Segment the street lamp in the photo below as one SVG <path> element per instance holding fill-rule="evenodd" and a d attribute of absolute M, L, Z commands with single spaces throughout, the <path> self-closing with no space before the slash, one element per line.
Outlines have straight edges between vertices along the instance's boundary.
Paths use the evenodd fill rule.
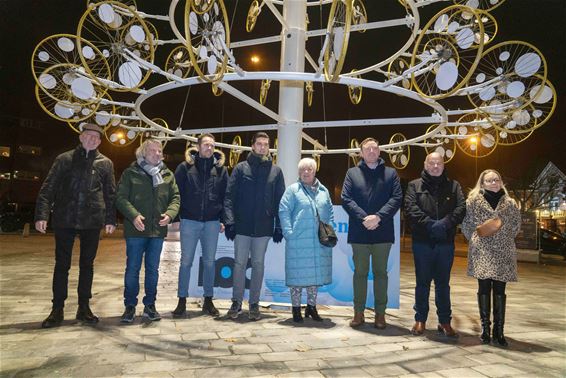
<path fill-rule="evenodd" d="M 477 161 L 478 157 L 478 138 L 475 136 L 474 136 L 470 138 L 470 144 L 472 145 L 469 147 L 475 151 L 475 175 L 474 179 L 477 179 L 478 175 L 478 165 Z"/>

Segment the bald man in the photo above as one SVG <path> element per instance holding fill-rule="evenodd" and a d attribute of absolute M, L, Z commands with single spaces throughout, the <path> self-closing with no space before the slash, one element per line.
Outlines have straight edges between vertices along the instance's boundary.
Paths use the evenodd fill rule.
<path fill-rule="evenodd" d="M 449 280 L 454 256 L 454 237 L 456 233 L 456 226 L 461 223 L 465 215 L 465 200 L 460 185 L 457 181 L 449 179 L 446 174 L 443 157 L 437 151 L 427 155 L 424 164 L 424 169 L 421 174 L 421 178 L 411 181 L 408 186 L 405 198 L 405 211 L 412 230 L 412 247 L 414 258 L 416 279 L 415 298 L 415 323 L 410 333 L 421 336 L 425 331 L 429 308 L 430 285 L 433 280 L 435 285 L 435 300 L 439 324 L 437 328 L 439 333 L 448 337 L 458 337 L 457 333 L 451 326 L 451 309 Z"/>

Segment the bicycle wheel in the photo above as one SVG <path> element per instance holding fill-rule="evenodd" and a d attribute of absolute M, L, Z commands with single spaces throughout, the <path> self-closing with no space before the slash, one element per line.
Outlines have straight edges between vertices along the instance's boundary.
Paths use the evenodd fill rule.
<path fill-rule="evenodd" d="M 42 40 L 35 48 L 32 54 L 31 63 L 32 72 L 35 80 L 40 89 L 57 101 L 81 104 L 88 104 L 97 102 L 107 90 L 95 79 L 100 78 L 108 79 L 110 75 L 110 68 L 102 54 L 92 43 L 83 40 L 82 53 L 78 41 L 78 37 L 70 34 L 56 34 Z M 97 77 L 93 77 L 86 73 L 80 58 L 81 53 L 88 57 Z"/>
<path fill-rule="evenodd" d="M 191 5 L 191 1 L 187 0 L 184 17 L 185 35 L 188 46 L 187 47 L 191 62 L 197 74 L 204 80 L 208 82 L 217 82 L 221 80 L 226 70 L 228 58 L 227 50 L 230 44 L 230 36 L 227 13 L 222 0 L 215 1 L 209 9 L 203 13 L 196 12 Z M 206 63 L 206 69 L 200 66 Z"/>
<path fill-rule="evenodd" d="M 470 7 L 471 8 L 487 11 L 490 11 L 496 8 L 506 1 L 504 0 L 454 0 L 454 3 Z"/>
<path fill-rule="evenodd" d="M 424 143 L 439 144 L 434 147 L 425 146 L 425 150 L 427 155 L 431 153 L 436 152 L 440 154 L 443 158 L 445 163 L 450 162 L 454 158 L 457 149 L 456 144 L 456 140 L 449 137 L 454 134 L 451 129 L 447 127 L 444 127 L 435 135 L 424 140 Z M 439 126 L 437 125 L 431 125 L 426 132 L 427 133 Z"/>
<path fill-rule="evenodd" d="M 253 0 L 249 8 L 246 19 L 246 31 L 249 32 L 253 31 L 254 28 L 258 17 L 260 13 L 261 9 L 257 0 Z"/>
<path fill-rule="evenodd" d="M 390 148 L 396 152 L 389 153 L 389 157 L 392 165 L 397 169 L 403 169 L 407 167 L 410 160 L 410 145 L 402 145 L 401 146 Z M 397 143 L 406 141 L 406 137 L 400 133 L 395 133 L 390 139 L 389 144 Z"/>
<path fill-rule="evenodd" d="M 324 74 L 327 81 L 336 81 L 339 77 L 345 60 L 352 17 L 352 0 L 334 0 L 331 7 L 327 28 L 327 41 L 324 53 Z"/>
<path fill-rule="evenodd" d="M 111 88 L 117 91 L 133 91 L 141 87 L 150 76 L 151 71 L 144 68 L 128 54 L 128 51 L 140 59 L 149 63 L 153 63 L 154 57 L 154 41 L 151 33 L 146 23 L 136 11 L 116 1 L 103 1 L 98 3 L 91 3 L 86 11 L 80 19 L 77 31 L 79 48 L 82 48 L 81 40 L 88 40 L 100 50 L 110 66 L 110 80 L 117 84 Z M 91 76 L 96 77 L 92 64 L 88 58 L 81 53 L 80 57 L 83 65 Z"/>
<path fill-rule="evenodd" d="M 455 133 L 460 136 L 464 136 L 469 135 L 469 138 L 457 139 L 457 145 L 462 152 L 471 157 L 480 158 L 490 155 L 496 149 L 499 139 L 499 134 L 497 130 L 494 126 L 491 120 L 480 113 L 472 113 L 462 116 L 458 121 L 462 125 L 456 126 Z"/>
<path fill-rule="evenodd" d="M 424 66 L 412 73 L 411 78 L 412 84 L 415 90 L 424 97 L 435 99 L 445 98 L 463 87 L 473 73 L 482 55 L 484 42 L 484 30 L 482 21 L 478 13 L 470 8 L 461 6 L 450 6 L 436 14 L 423 29 L 416 40 L 411 59 L 411 67 L 415 67 L 420 62 L 425 62 Z M 481 38 L 476 38 L 477 34 Z"/>
<path fill-rule="evenodd" d="M 476 108 L 487 104 L 506 113 L 511 113 L 526 107 L 536 99 L 546 87 L 547 67 L 545 58 L 539 50 L 531 44 L 520 41 L 508 41 L 496 45 L 485 51 L 468 85 L 474 85 L 478 88 L 467 96 L 469 100 Z M 481 111 L 490 113 L 489 109 Z"/>

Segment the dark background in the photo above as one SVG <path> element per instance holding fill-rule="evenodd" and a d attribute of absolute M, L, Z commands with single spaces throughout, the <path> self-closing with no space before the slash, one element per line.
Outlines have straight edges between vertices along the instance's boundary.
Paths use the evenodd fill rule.
<path fill-rule="evenodd" d="M 1 201 L 34 202 L 37 191 L 56 155 L 75 146 L 78 142 L 77 134 L 65 124 L 50 117 L 37 104 L 34 94 L 35 83 L 30 68 L 32 50 L 42 39 L 57 33 L 75 34 L 78 22 L 86 7 L 86 0 L 0 0 L 0 36 L 2 43 L 0 66 L 0 146 L 11 146 L 11 157 L 0 159 L 0 173 L 26 171 L 37 173 L 38 180 L 0 180 Z M 566 35 L 566 0 L 508 0 L 492 12 L 499 24 L 499 32 L 494 43 L 510 40 L 522 40 L 535 45 L 545 56 L 548 66 L 548 77 L 558 91 L 558 105 L 552 118 L 523 143 L 515 146 L 500 146 L 490 156 L 480 159 L 471 158 L 459 151 L 447 167 L 449 174 L 459 180 L 465 188 L 473 187 L 478 173 L 487 168 L 497 168 L 509 183 L 532 174 L 552 160 L 562 171 L 566 171 L 565 147 L 566 135 L 565 97 Z M 209 86 L 199 85 L 190 89 L 186 110 L 181 121 L 181 115 L 188 89 L 184 88 L 161 94 L 144 105 L 143 110 L 147 116 L 164 118 L 172 129 L 180 125 L 184 129 L 274 123 L 270 119 L 226 94 L 214 98 Z M 313 106 L 309 109 L 305 103 L 304 121 L 425 116 L 431 115 L 431 108 L 392 94 L 365 90 L 360 105 L 351 105 L 345 86 L 315 84 Z M 368 66 L 393 54 L 409 37 L 409 29 L 404 26 L 351 34 L 344 72 Z M 352 138 L 362 139 L 371 135 L 386 144 L 394 133 L 403 132 L 408 138 L 423 134 L 429 125 L 408 125 L 317 129 L 305 130 L 308 134 L 333 148 L 348 148 Z M 280 26 L 265 6 L 259 17 L 255 30 L 249 34 L 245 32 L 245 19 L 250 1 L 225 1 L 232 24 L 232 42 L 279 34 Z M 267 45 L 234 50 L 237 61 L 245 70 L 279 70 L 279 42 Z M 347 155 L 322 156 L 319 178 L 334 194 L 334 201 L 339 203 L 339 194 L 345 172 L 353 163 Z M 365 1 L 370 22 L 404 17 L 404 10 L 396 0 Z M 113 147 L 105 139 L 99 149 L 115 162 L 117 179 L 133 158 L 133 152 L 138 143 L 123 148 Z M 398 172 L 405 183 L 419 174 L 425 154 L 424 148 L 412 147 L 409 167 Z M 185 141 L 173 141 L 166 145 L 167 163 L 173 171 L 181 160 L 185 145 Z M 149 14 L 167 14 L 169 1 L 137 0 L 138 9 Z M 309 7 L 309 30 L 320 28 L 320 19 L 326 20 L 329 7 L 325 6 L 321 17 L 318 7 Z M 255 98 L 259 97 L 260 82 L 240 82 L 232 85 Z M 433 15 L 452 2 L 444 2 L 422 8 L 421 27 Z M 160 39 L 174 39 L 167 22 L 151 20 L 158 30 Z M 155 63 L 162 67 L 168 54 L 176 46 L 166 45 L 157 47 Z M 278 84 L 273 81 L 266 105 L 277 111 Z M 466 98 L 440 102 L 448 109 L 470 108 Z M 319 54 L 321 37 L 307 40 L 307 49 L 316 60 Z M 30 154 L 18 150 L 21 145 L 40 146 L 40 153 Z M 117 100 L 134 101 L 135 95 L 112 92 L 112 97 Z M 216 134 L 217 141 L 231 143 L 236 133 Z M 160 75 L 152 75 L 145 88 L 166 82 Z M 253 67 L 249 59 L 254 54 L 260 56 L 261 62 Z M 249 145 L 252 133 L 240 133 L 245 144 Z M 178 25 L 182 26 L 182 3 L 177 8 Z M 370 74 L 369 79 L 383 80 L 382 76 Z M 304 142 L 303 149 L 312 149 L 311 144 Z M 389 164 L 389 157 L 383 153 L 384 160 Z M 271 131 L 273 139 L 277 132 Z"/>

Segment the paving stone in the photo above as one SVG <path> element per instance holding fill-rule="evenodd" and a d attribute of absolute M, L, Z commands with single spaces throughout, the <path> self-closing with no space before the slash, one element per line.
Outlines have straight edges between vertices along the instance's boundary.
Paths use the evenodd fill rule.
<path fill-rule="evenodd" d="M 251 354 L 253 353 L 257 354 L 264 353 L 268 353 L 272 352 L 268 345 L 264 344 L 243 344 L 239 345 L 237 344 L 230 347 L 230 348 L 234 354 Z"/>
<path fill-rule="evenodd" d="M 371 377 L 371 375 L 367 372 L 361 368 L 342 368 L 338 369 L 324 369 L 320 372 L 326 377 Z"/>
<path fill-rule="evenodd" d="M 367 365 L 360 367 L 366 371 L 372 376 L 376 377 L 391 376 L 395 376 L 404 375 L 410 373 L 409 371 L 396 364 L 384 364 L 379 366 L 373 365 Z"/>
<path fill-rule="evenodd" d="M 470 378 L 479 377 L 477 378 L 483 377 L 487 377 L 477 371 L 470 368 L 454 368 L 456 369 L 452 369 L 440 370 L 435 373 L 437 373 L 444 377 L 453 378 L 459 378 L 463 377 Z"/>
<path fill-rule="evenodd" d="M 221 365 L 230 366 L 247 365 L 258 364 L 264 361 L 258 354 L 247 354 L 243 355 L 239 355 L 219 356 L 217 359 Z"/>
<path fill-rule="evenodd" d="M 318 370 L 331 368 L 331 366 L 325 361 L 321 359 L 300 359 L 302 360 L 290 361 L 285 361 L 285 365 L 292 371 L 294 372 Z"/>
<path fill-rule="evenodd" d="M 278 374 L 277 377 L 301 377 L 308 378 L 325 377 L 319 371 L 315 370 L 311 370 L 309 371 L 301 371 L 293 372 L 282 374 Z"/>
<path fill-rule="evenodd" d="M 288 361 L 299 360 L 303 358 L 300 352 L 292 351 L 288 352 L 279 352 L 263 353 L 259 355 L 264 359 L 264 360 L 268 362 L 283 361 Z"/>
<path fill-rule="evenodd" d="M 522 371 L 511 366 L 503 364 L 488 364 L 490 365 L 484 365 L 471 368 L 489 377 L 493 377 L 516 376 L 523 373 Z"/>
<path fill-rule="evenodd" d="M 473 354 L 465 357 L 478 363 L 485 364 L 494 364 L 498 363 L 505 364 L 511 364 L 514 362 L 513 360 L 497 354 L 493 353 L 481 353 L 477 354 Z"/>

